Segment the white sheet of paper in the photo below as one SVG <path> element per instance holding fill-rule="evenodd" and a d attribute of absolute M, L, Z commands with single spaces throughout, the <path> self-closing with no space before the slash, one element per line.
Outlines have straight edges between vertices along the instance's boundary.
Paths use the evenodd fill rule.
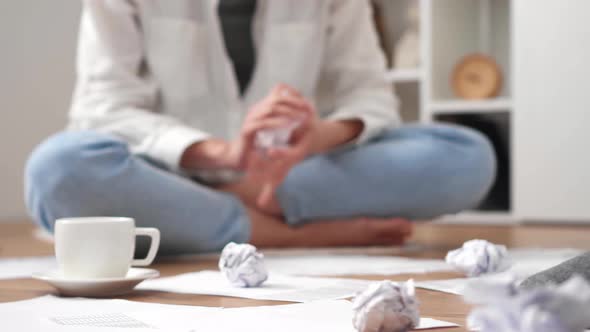
<path fill-rule="evenodd" d="M 415 287 L 419 288 L 442 292 L 451 294 L 462 295 L 467 284 L 469 280 L 468 278 L 457 278 L 455 279 L 436 280 L 424 281 L 420 281 L 415 283 Z"/>
<path fill-rule="evenodd" d="M 511 272 L 519 279 L 525 279 L 532 275 L 552 267 L 572 258 L 585 252 L 584 250 L 563 248 L 551 249 L 528 248 L 526 249 L 513 249 L 509 250 L 510 255 L 514 262 L 512 267 L 506 272 Z"/>
<path fill-rule="evenodd" d="M 7 258 L 0 259 L 0 279 L 26 278 L 30 277 L 33 272 L 41 272 L 57 268 L 57 262 L 53 256 L 42 256 L 40 257 Z"/>
<path fill-rule="evenodd" d="M 460 295 L 464 295 L 464 290 L 468 282 L 479 279 L 498 280 L 503 280 L 515 278 L 518 281 L 522 281 L 530 276 L 559 264 L 584 252 L 583 250 L 573 249 L 513 249 L 509 251 L 514 265 L 508 270 L 501 273 L 485 275 L 477 278 L 459 278 L 453 279 L 424 281 L 416 282 L 416 287 L 448 293 Z"/>
<path fill-rule="evenodd" d="M 424 273 L 444 271 L 453 271 L 452 267 L 446 264 L 444 260 L 426 259 L 414 259 L 402 257 L 390 256 L 348 255 L 278 255 L 265 255 L 265 263 L 268 270 L 272 273 L 276 273 L 294 275 L 323 276 L 354 275 L 390 275 L 416 273 Z"/>
<path fill-rule="evenodd" d="M 52 296 L 45 296 L 31 300 L 0 304 L 0 319 L 3 327 L 10 331 L 38 331 L 53 332 L 86 331 L 104 331 L 107 325 L 109 331 L 118 332 L 125 331 L 144 332 L 153 331 L 216 332 L 281 331 L 285 332 L 306 331 L 331 331 L 354 332 L 351 321 L 352 307 L 350 302 L 341 300 L 331 301 L 321 301 L 299 304 L 226 309 L 191 306 L 167 305 L 119 300 L 106 300 L 67 298 L 60 298 Z M 421 318 L 419 329 L 456 326 L 458 325 L 429 318 Z"/>
<path fill-rule="evenodd" d="M 415 330 L 431 329 L 438 328 L 457 327 L 461 325 L 450 322 L 435 319 L 426 317 L 421 317 L 419 325 Z"/>
<path fill-rule="evenodd" d="M 127 301 L 123 300 L 104 300 L 77 298 L 62 298 L 49 295 L 30 300 L 5 303 L 0 303 L 0 320 L 3 330 L 10 331 L 38 331 L 51 332 L 74 331 L 105 331 L 105 327 L 109 326 L 108 330 L 115 332 L 124 331 L 145 332 L 157 330 L 168 331 L 187 331 L 188 322 L 184 321 L 179 324 L 174 321 L 170 321 L 164 326 L 159 326 L 137 319 L 133 313 L 138 312 L 156 312 L 163 317 L 172 315 L 190 317 L 192 322 L 200 317 L 207 317 L 221 310 L 220 308 L 213 308 L 186 306 L 168 305 Z"/>
<path fill-rule="evenodd" d="M 453 270 L 443 260 L 427 259 L 415 259 L 393 256 L 379 256 L 356 254 L 345 254 L 331 253 L 324 251 L 288 251 L 270 250 L 268 254 L 264 250 L 266 266 L 271 273 L 316 276 L 365 275 L 391 275 L 411 273 L 424 273 Z M 42 256 L 40 257 L 10 258 L 0 259 L 0 279 L 23 278 L 30 277 L 32 273 L 52 270 L 58 268 L 54 256 Z"/>
<path fill-rule="evenodd" d="M 298 332 L 302 331 L 311 332 L 337 331 L 342 332 L 355 332 L 352 323 L 352 306 L 349 301 L 341 300 L 332 300 L 330 301 L 320 301 L 297 304 L 240 308 L 224 309 L 219 313 L 193 321 L 197 324 L 192 326 L 192 331 L 243 332 L 275 331 L 290 332 Z M 158 314 L 151 314 L 147 312 L 131 314 L 138 320 L 144 321 L 154 326 L 163 326 L 171 319 Z M 424 329 L 459 326 L 458 325 L 430 318 L 421 318 L 419 329 Z M 185 320 L 185 318 L 175 316 L 174 321 Z"/>
<path fill-rule="evenodd" d="M 83 332 L 81 331 L 96 332 L 105 331 L 105 327 L 96 326 L 96 323 L 88 322 L 87 324 L 77 325 L 64 325 L 53 322 L 50 316 L 45 316 L 37 315 L 35 312 L 27 310 L 18 310 L 8 309 L 0 312 L 0 319 L 2 323 L 3 330 L 10 331 L 32 331 L 55 332 Z M 128 327 L 109 327 L 107 331 L 118 332 L 129 331 L 138 332 L 148 332 L 159 331 L 151 327 L 136 327 L 132 328 Z"/>
<path fill-rule="evenodd" d="M 291 276 L 270 273 L 269 278 L 261 287 L 251 288 L 242 288 L 231 286 L 219 271 L 203 271 L 192 273 L 183 274 L 171 277 L 148 280 L 139 285 L 137 289 L 165 291 L 183 293 L 215 295 L 267 300 L 299 302 L 307 302 L 321 300 L 341 299 L 353 296 L 357 292 L 365 288 L 371 282 L 363 280 L 303 277 Z"/>

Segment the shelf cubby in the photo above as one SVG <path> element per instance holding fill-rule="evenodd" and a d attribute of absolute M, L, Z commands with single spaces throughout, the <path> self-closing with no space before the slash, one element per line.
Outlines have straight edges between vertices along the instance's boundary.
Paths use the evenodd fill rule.
<path fill-rule="evenodd" d="M 499 97 L 501 98 L 497 98 L 480 100 L 465 100 L 461 99 L 443 100 L 431 102 L 429 106 L 431 113 L 435 115 L 446 114 L 468 113 L 473 114 L 502 113 L 509 112 L 512 106 L 511 99 Z"/>
<path fill-rule="evenodd" d="M 464 56 L 476 53 L 488 55 L 496 61 L 502 74 L 503 82 L 498 97 L 509 98 L 510 94 L 510 31 L 509 0 L 433 0 L 427 1 L 431 7 L 431 47 L 430 52 L 431 68 L 430 85 L 432 101 L 455 99 L 456 97 L 452 90 L 451 77 L 454 68 Z"/>

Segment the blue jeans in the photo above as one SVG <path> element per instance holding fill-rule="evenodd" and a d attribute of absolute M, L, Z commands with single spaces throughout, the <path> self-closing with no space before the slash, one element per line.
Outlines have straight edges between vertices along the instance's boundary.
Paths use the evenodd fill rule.
<path fill-rule="evenodd" d="M 488 140 L 476 132 L 462 127 L 443 125 L 407 126 L 390 131 L 361 146 L 347 147 L 325 154 L 311 157 L 292 169 L 276 194 L 284 212 L 286 222 L 293 225 L 311 221 L 360 216 L 375 217 L 400 217 L 412 219 L 427 219 L 475 207 L 488 191 L 494 179 L 496 167 L 493 150 Z M 236 196 L 218 191 L 166 170 L 147 159 L 131 154 L 125 142 L 110 135 L 94 132 L 63 132 L 49 138 L 34 151 L 26 166 L 26 199 L 29 210 L 35 221 L 51 232 L 56 218 L 78 216 L 125 216 L 134 218 L 139 226 L 159 227 L 162 236 L 161 253 L 168 254 L 204 252 L 218 250 L 230 241 L 248 242 L 250 234 L 250 223 L 243 204 Z"/>

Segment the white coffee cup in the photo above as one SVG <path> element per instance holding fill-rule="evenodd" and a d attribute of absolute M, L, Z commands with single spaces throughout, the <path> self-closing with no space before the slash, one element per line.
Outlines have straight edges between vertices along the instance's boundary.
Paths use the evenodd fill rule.
<path fill-rule="evenodd" d="M 131 266 L 146 266 L 151 264 L 155 257 L 159 246 L 160 238 L 160 231 L 155 228 L 135 228 L 135 219 L 119 217 L 83 217 L 81 218 L 65 218 L 57 220 L 55 226 L 55 253 L 61 273 L 65 278 L 78 279 L 116 278 L 125 277 Z M 147 236 L 151 238 L 151 244 L 146 258 L 137 260 L 133 259 L 135 248 L 136 236 Z"/>

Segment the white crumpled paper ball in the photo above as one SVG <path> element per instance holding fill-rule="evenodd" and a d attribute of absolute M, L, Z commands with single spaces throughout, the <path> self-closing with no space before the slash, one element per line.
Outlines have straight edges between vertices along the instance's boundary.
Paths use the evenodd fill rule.
<path fill-rule="evenodd" d="M 579 276 L 575 276 L 559 286 L 550 286 L 528 290 L 524 290 L 517 288 L 515 283 L 499 283 L 492 287 L 490 282 L 479 282 L 468 285 L 465 295 L 465 301 L 482 305 L 471 312 L 467 319 L 469 330 L 479 330 L 483 332 L 581 332 L 590 326 L 590 286 L 585 279 Z"/>
<path fill-rule="evenodd" d="M 257 148 L 261 150 L 267 150 L 271 148 L 275 148 L 288 147 L 293 133 L 302 123 L 304 119 L 291 119 L 291 121 L 282 127 L 266 129 L 259 130 L 256 134 L 254 143 Z M 283 90 L 280 95 L 287 96 L 291 95 L 291 92 L 288 90 Z"/>
<path fill-rule="evenodd" d="M 255 246 L 248 244 L 238 244 L 231 242 L 224 247 L 219 262 L 219 268 L 228 281 L 233 285 L 239 287 L 257 287 L 267 280 L 268 273 L 264 263 L 264 258 L 263 254 L 258 252 Z"/>
<path fill-rule="evenodd" d="M 512 264 L 505 246 L 501 245 L 496 245 L 485 240 L 476 239 L 465 242 L 462 247 L 447 253 L 445 261 L 458 270 L 465 273 L 468 277 L 476 277 L 485 274 L 506 271 Z"/>
<path fill-rule="evenodd" d="M 370 284 L 365 290 L 357 295 L 353 301 L 353 324 L 357 331 L 362 332 L 399 332 L 411 330 L 418 325 L 420 320 L 418 306 L 418 302 L 415 296 L 415 289 L 413 279 L 405 283 L 397 283 L 390 281 L 384 281 Z"/>
<path fill-rule="evenodd" d="M 255 141 L 255 145 L 258 149 L 265 150 L 272 148 L 287 147 L 291 138 L 293 132 L 301 123 L 301 121 L 295 120 L 287 125 L 282 127 L 269 129 L 265 129 L 261 130 L 256 133 Z"/>

